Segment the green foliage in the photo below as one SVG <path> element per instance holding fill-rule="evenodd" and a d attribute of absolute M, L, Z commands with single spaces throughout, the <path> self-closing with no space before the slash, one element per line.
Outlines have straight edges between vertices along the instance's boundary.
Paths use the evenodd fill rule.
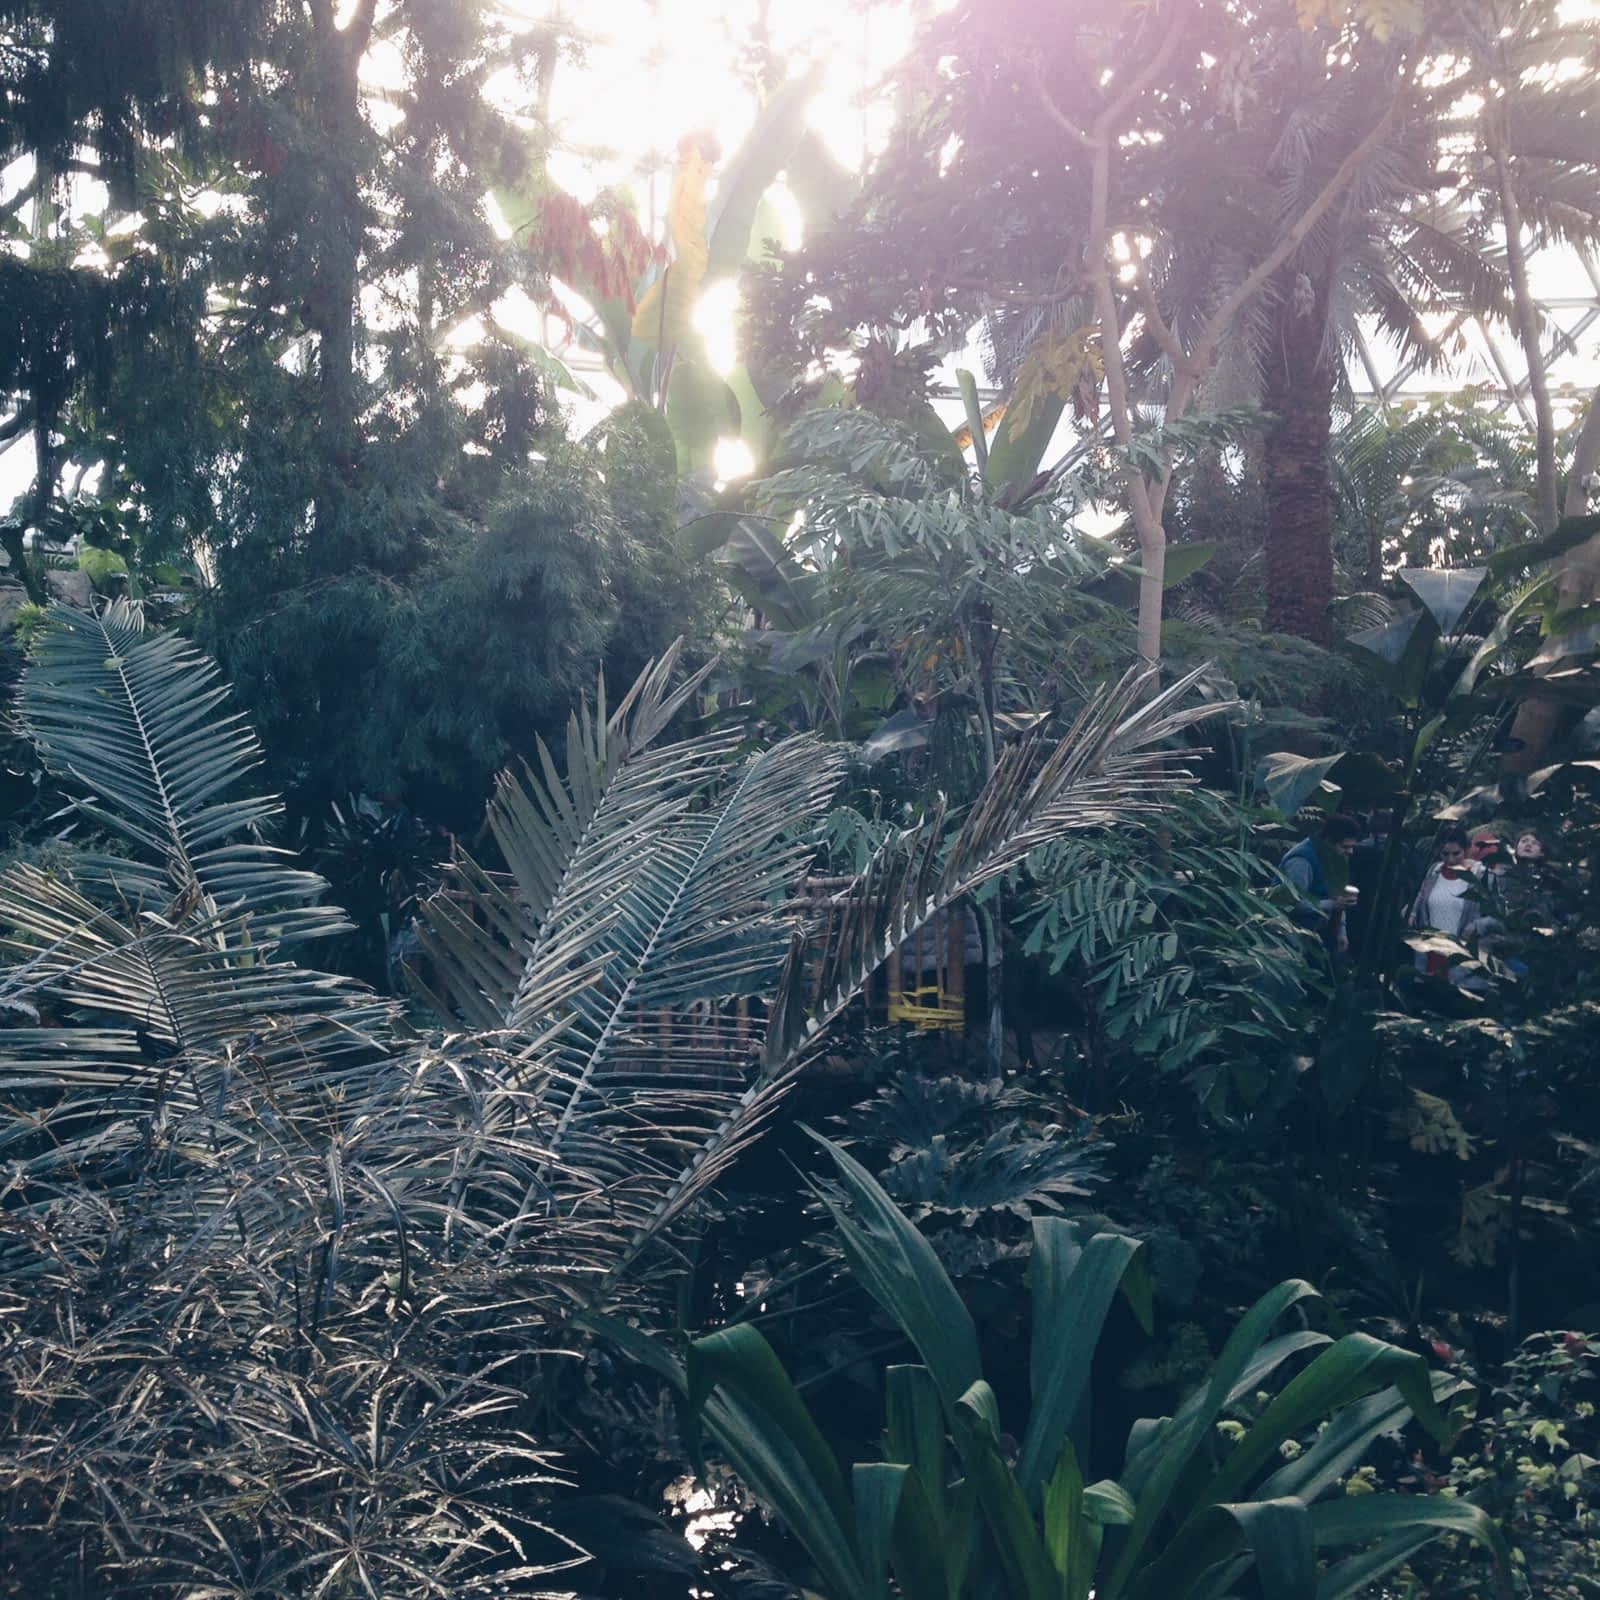
<path fill-rule="evenodd" d="M 737 1471 L 782 1518 L 813 1559 L 822 1593 L 852 1600 L 884 1595 L 890 1574 L 903 1592 L 958 1596 L 1003 1593 L 1053 1600 L 1224 1594 L 1252 1570 L 1270 1594 L 1350 1596 L 1395 1568 L 1443 1529 L 1467 1533 L 1507 1561 L 1500 1534 L 1476 1506 L 1403 1496 L 1329 1497 L 1378 1436 L 1417 1418 L 1441 1443 L 1454 1438 L 1465 1415 L 1461 1382 L 1431 1377 L 1420 1358 L 1362 1335 L 1272 1334 L 1281 1316 L 1313 1294 L 1308 1285 L 1290 1281 L 1268 1294 L 1240 1322 L 1209 1376 L 1172 1417 L 1135 1423 L 1118 1478 L 1086 1483 L 1082 1418 L 1094 1353 L 1118 1291 L 1148 1327 L 1149 1288 L 1135 1241 L 1042 1218 L 1033 1224 L 1031 1405 L 1015 1458 L 1004 1452 L 996 1394 L 982 1376 L 975 1325 L 929 1245 L 853 1157 L 827 1143 L 850 1207 L 824 1194 L 851 1269 L 914 1347 L 923 1364 L 886 1368 L 884 1460 L 855 1464 L 847 1484 L 822 1434 L 761 1333 L 743 1325 L 693 1340 L 682 1365 L 662 1345 L 606 1319 L 594 1324 L 678 1388 L 693 1424 L 704 1428 Z M 1224 1445 L 1217 1424 L 1294 1365 L 1298 1369 Z M 1322 1429 L 1309 1450 L 1281 1448 L 1320 1422 Z M 1341 1554 L 1319 1573 L 1318 1548 Z"/>
<path fill-rule="evenodd" d="M 1403 1484 L 1449 1498 L 1470 1499 L 1501 1522 L 1514 1561 L 1515 1593 L 1555 1600 L 1579 1600 L 1593 1593 L 1600 1550 L 1594 1501 L 1600 1458 L 1600 1430 L 1596 1426 L 1595 1351 L 1590 1337 L 1571 1331 L 1536 1334 L 1524 1341 L 1489 1389 L 1480 1412 L 1438 1468 L 1418 1464 L 1392 1473 Z M 1483 1563 L 1468 1545 L 1442 1540 L 1412 1559 L 1414 1591 L 1442 1600 L 1466 1600 L 1484 1587 Z"/>
<path fill-rule="evenodd" d="M 1055 845 L 1029 862 L 1030 886 L 1018 918 L 1027 929 L 1024 952 L 1044 958 L 1052 975 L 1065 975 L 1084 1013 L 1077 1023 L 1090 1062 L 1120 1078 L 1143 1059 L 1163 1073 L 1181 1073 L 1200 1096 L 1220 1112 L 1237 1096 L 1247 1105 L 1266 1094 L 1276 1060 L 1296 1036 L 1314 984 L 1275 872 L 1249 847 L 1246 816 L 1215 797 L 1196 795 L 1147 828 Z"/>
<path fill-rule="evenodd" d="M 433 910 L 434 975 L 465 1011 L 468 1031 L 419 1040 L 361 987 L 297 965 L 304 941 L 342 928 L 321 884 L 267 841 L 277 802 L 239 791 L 260 750 L 209 661 L 121 600 L 99 615 L 55 610 L 20 693 L 25 727 L 109 847 L 12 865 L 0 878 L 0 920 L 11 964 L 0 977 L 0 1061 L 9 1112 L 0 1134 L 8 1223 L 0 1263 L 7 1425 L 0 1460 L 8 1584 L 51 1597 L 107 1587 L 133 1597 L 200 1580 L 244 1596 L 342 1584 L 440 1594 L 540 1592 L 552 1568 L 529 1545 L 549 1466 L 534 1437 L 536 1372 L 574 1306 L 612 1306 L 651 1280 L 642 1262 L 754 1136 L 818 1041 L 896 944 L 1065 829 L 1104 824 L 1112 798 L 1151 805 L 1175 785 L 1164 747 L 1188 715 L 1131 679 L 1063 743 L 1013 746 L 967 822 L 947 835 L 941 814 L 888 841 L 822 928 L 797 893 L 840 758 L 805 735 L 748 755 L 728 733 L 655 744 L 703 679 L 672 687 L 676 651 L 648 670 L 614 712 L 584 707 L 569 726 L 565 775 L 541 748 L 539 776 L 504 777 L 490 820 L 518 877 L 514 895 L 467 863 Z M 678 1021 L 659 1049 L 647 1029 L 665 1014 Z M 753 990 L 766 1002 L 753 1022 L 735 1008 Z"/>

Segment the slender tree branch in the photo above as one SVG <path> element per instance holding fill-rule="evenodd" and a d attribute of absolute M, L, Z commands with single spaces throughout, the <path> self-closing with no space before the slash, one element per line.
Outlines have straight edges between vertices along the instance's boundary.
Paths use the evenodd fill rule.
<path fill-rule="evenodd" d="M 1093 125 L 1092 137 L 1103 141 L 1110 137 L 1117 124 L 1138 99 L 1157 79 L 1172 59 L 1185 29 L 1187 18 L 1182 8 L 1177 8 L 1166 32 L 1156 50 L 1125 87 L 1103 110 Z"/>
<path fill-rule="evenodd" d="M 1162 315 L 1154 291 L 1141 265 L 1132 281 L 1144 318 L 1152 333 L 1173 364 L 1175 370 L 1186 370 L 1191 362 L 1188 354 Z"/>
<path fill-rule="evenodd" d="M 1089 285 L 1081 275 L 1055 290 L 1028 293 L 998 289 L 984 279 L 953 277 L 945 279 L 947 287 L 979 294 L 985 298 L 1002 304 L 1027 307 L 1058 304 L 1083 293 Z"/>
<path fill-rule="evenodd" d="M 8 443 L 33 426 L 34 408 L 30 405 L 25 405 L 0 425 L 0 444 Z"/>
<path fill-rule="evenodd" d="M 1044 81 L 1042 63 L 1036 58 L 1031 62 L 1032 76 L 1041 104 L 1052 121 L 1077 142 L 1091 148 L 1094 140 L 1083 130 L 1059 107 Z"/>

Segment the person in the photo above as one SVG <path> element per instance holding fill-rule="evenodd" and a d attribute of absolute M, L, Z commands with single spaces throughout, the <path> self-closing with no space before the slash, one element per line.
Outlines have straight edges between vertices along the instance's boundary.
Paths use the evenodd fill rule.
<path fill-rule="evenodd" d="M 1279 868 L 1300 895 L 1295 920 L 1319 932 L 1330 949 L 1348 952 L 1349 942 L 1344 920 L 1346 911 L 1356 903 L 1358 896 L 1348 889 L 1348 864 L 1363 830 L 1356 818 L 1338 812 L 1326 819 L 1318 833 L 1307 838 L 1284 854 Z"/>
<path fill-rule="evenodd" d="M 1517 835 L 1513 851 L 1514 869 L 1505 876 L 1503 894 L 1507 932 L 1505 964 L 1516 979 L 1524 980 L 1531 976 L 1535 954 L 1548 947 L 1561 923 L 1559 888 L 1548 849 L 1539 833 L 1527 828 Z"/>
<path fill-rule="evenodd" d="M 1502 877 L 1510 869 L 1511 855 L 1498 835 L 1490 829 L 1482 829 L 1472 835 L 1469 847 L 1469 858 L 1497 877 Z"/>
<path fill-rule="evenodd" d="M 1452 824 L 1439 832 L 1437 861 L 1428 869 L 1408 915 L 1408 925 L 1419 930 L 1440 933 L 1462 942 L 1476 930 L 1481 919 L 1477 899 L 1486 879 L 1486 868 L 1470 856 L 1472 842 L 1463 828 Z M 1450 969 L 1446 953 L 1418 951 L 1417 966 L 1431 975 L 1447 975 Z"/>

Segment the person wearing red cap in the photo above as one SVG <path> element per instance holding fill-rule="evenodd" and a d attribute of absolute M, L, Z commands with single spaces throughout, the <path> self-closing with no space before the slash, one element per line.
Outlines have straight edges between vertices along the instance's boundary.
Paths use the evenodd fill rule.
<path fill-rule="evenodd" d="M 1511 862 L 1511 857 L 1500 837 L 1490 829 L 1483 829 L 1473 834 L 1469 847 L 1469 859 L 1480 864 L 1488 871 L 1501 875 L 1507 871 Z"/>

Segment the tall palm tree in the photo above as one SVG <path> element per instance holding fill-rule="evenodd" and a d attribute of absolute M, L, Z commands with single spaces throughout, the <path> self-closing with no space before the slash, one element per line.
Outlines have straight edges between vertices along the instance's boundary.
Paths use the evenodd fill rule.
<path fill-rule="evenodd" d="M 1261 456 L 1266 506 L 1267 626 L 1326 643 L 1333 581 L 1333 494 L 1328 455 L 1335 406 L 1355 344 L 1357 317 L 1370 314 L 1403 355 L 1442 365 L 1452 353 L 1439 321 L 1459 312 L 1512 322 L 1517 317 L 1516 242 L 1592 245 L 1600 240 L 1600 170 L 1582 106 L 1583 82 L 1539 73 L 1540 66 L 1595 49 L 1595 24 L 1558 21 L 1555 5 L 1520 7 L 1513 69 L 1520 80 L 1511 159 L 1527 239 L 1506 226 L 1505 186 L 1477 125 L 1485 113 L 1461 97 L 1496 65 L 1470 53 L 1488 38 L 1463 20 L 1475 7 L 1452 7 L 1440 23 L 1460 56 L 1426 77 L 1416 96 L 1396 99 L 1398 41 L 1353 38 L 1348 57 L 1330 66 L 1329 38 L 1284 20 L 1260 33 L 1248 93 L 1270 113 L 1244 118 L 1218 148 L 1176 147 L 1176 166 L 1156 211 L 1163 247 L 1152 264 L 1153 286 L 1169 320 L 1182 323 L 1215 298 L 1236 272 L 1240 241 L 1299 211 L 1381 118 L 1393 129 L 1241 320 L 1229 378 L 1234 394 L 1253 394 L 1270 415 Z"/>

